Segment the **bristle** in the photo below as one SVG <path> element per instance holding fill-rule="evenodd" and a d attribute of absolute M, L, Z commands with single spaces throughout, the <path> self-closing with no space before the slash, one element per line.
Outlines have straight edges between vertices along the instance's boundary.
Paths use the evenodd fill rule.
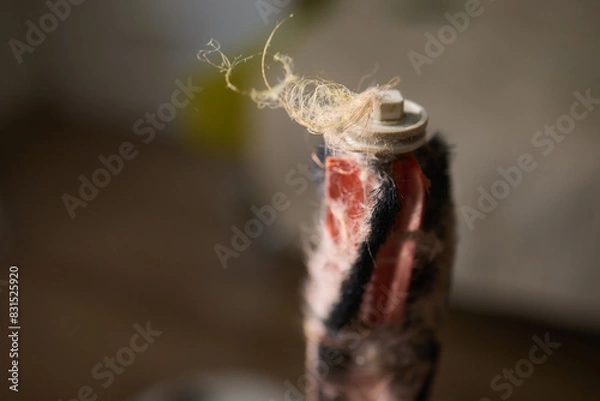
<path fill-rule="evenodd" d="M 384 243 L 395 221 L 396 214 L 400 212 L 401 206 L 396 191 L 395 185 L 391 177 L 382 172 L 381 182 L 372 195 L 373 206 L 369 223 L 369 234 L 365 241 L 359 245 L 358 256 L 351 269 L 348 277 L 342 286 L 341 299 L 333 308 L 326 322 L 328 328 L 336 331 L 342 329 L 356 314 L 362 301 L 365 288 L 373 273 L 374 263 L 378 250 Z"/>

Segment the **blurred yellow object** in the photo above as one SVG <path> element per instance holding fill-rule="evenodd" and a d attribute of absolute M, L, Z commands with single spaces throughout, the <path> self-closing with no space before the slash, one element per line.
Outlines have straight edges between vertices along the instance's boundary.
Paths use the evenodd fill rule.
<path fill-rule="evenodd" d="M 252 103 L 247 97 L 241 96 L 227 88 L 223 78 L 223 74 L 208 68 L 204 68 L 193 73 L 192 82 L 199 82 L 203 90 L 191 103 L 184 112 L 184 128 L 183 133 L 184 139 L 190 146 L 207 153 L 236 159 L 241 157 L 249 133 L 248 126 L 247 112 Z M 279 35 L 279 40 L 283 39 L 289 49 L 290 39 L 297 38 L 300 31 L 307 28 L 309 23 L 317 16 L 324 17 L 321 12 L 331 1 L 317 0 L 300 0 L 295 3 L 295 12 L 298 16 L 299 25 L 290 24 L 286 32 Z M 255 81 L 260 78 L 260 56 L 236 66 L 232 79 L 237 87 L 243 90 L 250 88 Z M 258 36 L 250 39 L 238 54 L 248 54 L 255 53 L 247 49 L 255 49 L 262 50 L 264 43 L 264 36 Z M 286 13 L 281 12 L 282 19 Z M 274 25 L 265 29 L 271 30 Z"/>
<path fill-rule="evenodd" d="M 195 74 L 194 82 L 200 82 L 203 90 L 192 102 L 185 112 L 184 123 L 184 139 L 192 146 L 209 153 L 236 158 L 240 156 L 244 147 L 247 124 L 244 103 L 247 99 L 227 89 L 224 83 L 222 73 L 204 70 Z M 236 80 L 242 88 L 249 80 L 249 74 L 245 68 L 241 68 L 236 73 Z"/>

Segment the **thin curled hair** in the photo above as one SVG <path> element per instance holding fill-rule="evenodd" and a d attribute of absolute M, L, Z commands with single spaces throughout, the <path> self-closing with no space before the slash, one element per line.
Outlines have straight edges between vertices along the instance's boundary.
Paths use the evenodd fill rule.
<path fill-rule="evenodd" d="M 294 15 L 290 15 L 276 25 L 267 41 L 261 54 L 261 73 L 266 90 L 251 89 L 245 92 L 232 83 L 231 77 L 236 66 L 256 56 L 238 57 L 231 61 L 221 50 L 220 44 L 214 38 L 206 44 L 206 48 L 200 51 L 196 57 L 224 73 L 227 87 L 237 93 L 248 96 L 261 108 L 283 108 L 293 120 L 306 128 L 310 133 L 324 135 L 326 143 L 332 148 L 342 148 L 341 135 L 348 134 L 359 137 L 368 131 L 373 117 L 373 106 L 380 98 L 383 91 L 395 87 L 400 81 L 397 76 L 386 84 L 369 88 L 362 92 L 356 93 L 341 84 L 318 77 L 302 77 L 294 74 L 292 57 L 275 53 L 272 60 L 282 65 L 284 76 L 278 83 L 272 86 L 266 76 L 266 55 L 275 33 L 284 22 Z"/>

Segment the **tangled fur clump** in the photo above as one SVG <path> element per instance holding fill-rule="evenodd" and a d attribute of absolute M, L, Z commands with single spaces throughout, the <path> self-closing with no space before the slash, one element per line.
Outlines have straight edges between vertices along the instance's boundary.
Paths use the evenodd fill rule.
<path fill-rule="evenodd" d="M 281 64 L 284 71 L 284 78 L 272 87 L 266 78 L 265 67 L 266 54 L 275 33 L 285 20 L 284 18 L 273 30 L 266 43 L 262 53 L 261 67 L 263 80 L 267 89 L 263 90 L 252 89 L 248 92 L 241 90 L 231 82 L 231 75 L 237 65 L 254 57 L 237 58 L 232 61 L 221 51 L 219 43 L 213 39 L 207 44 L 207 48 L 198 52 L 198 58 L 216 68 L 225 75 L 227 86 L 235 92 L 248 96 L 261 108 L 283 108 L 294 121 L 307 128 L 310 133 L 324 135 L 327 146 L 333 149 L 344 149 L 343 135 L 361 136 L 368 132 L 372 120 L 374 104 L 379 101 L 383 91 L 395 87 L 399 82 L 399 78 L 394 78 L 387 84 L 370 88 L 360 93 L 353 92 L 342 84 L 317 77 L 300 77 L 293 73 L 293 60 L 288 56 L 277 53 L 273 56 L 273 60 Z M 216 62 L 210 59 L 216 54 L 221 59 Z"/>

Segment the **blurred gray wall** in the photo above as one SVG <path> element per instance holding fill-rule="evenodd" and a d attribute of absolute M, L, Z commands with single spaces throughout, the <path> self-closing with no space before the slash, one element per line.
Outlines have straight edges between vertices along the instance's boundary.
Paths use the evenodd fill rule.
<path fill-rule="evenodd" d="M 59 21 L 56 29 L 46 35 L 44 42 L 37 46 L 32 54 L 24 53 L 20 65 L 7 43 L 11 38 L 24 42 L 29 29 L 26 23 L 30 19 L 39 27 L 39 20 L 51 11 L 45 1 L 27 1 L 10 0 L 2 14 L 0 31 L 7 45 L 0 61 L 0 70 L 6 78 L 0 99 L 5 115 L 19 104 L 35 99 L 44 99 L 49 101 L 68 118 L 78 120 L 91 118 L 108 123 L 115 121 L 128 121 L 156 108 L 160 104 L 168 100 L 175 87 L 175 80 L 185 81 L 200 65 L 196 57 L 197 52 L 213 37 L 230 49 L 262 30 L 268 30 L 253 2 L 239 0 L 174 2 L 165 0 L 140 0 L 125 2 L 113 0 L 99 2 L 82 0 L 80 5 L 72 5 L 64 21 Z M 52 4 L 64 4 L 65 0 L 47 0 Z"/>

